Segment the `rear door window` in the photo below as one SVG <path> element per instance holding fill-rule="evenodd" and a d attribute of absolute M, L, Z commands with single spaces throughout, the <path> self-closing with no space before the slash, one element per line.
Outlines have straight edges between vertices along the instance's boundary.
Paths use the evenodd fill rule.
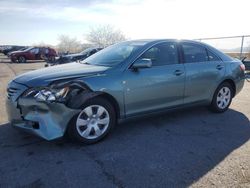
<path fill-rule="evenodd" d="M 183 43 L 182 46 L 184 55 L 185 63 L 191 63 L 204 62 L 209 61 L 209 59 L 205 48 L 202 46 L 195 44 L 187 43 Z"/>

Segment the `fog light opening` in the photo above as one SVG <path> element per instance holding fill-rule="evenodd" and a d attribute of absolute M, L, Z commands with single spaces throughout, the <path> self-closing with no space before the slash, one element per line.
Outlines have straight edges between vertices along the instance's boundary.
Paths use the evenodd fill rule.
<path fill-rule="evenodd" d="M 32 128 L 35 129 L 39 129 L 40 128 L 39 123 L 35 122 L 32 124 Z"/>

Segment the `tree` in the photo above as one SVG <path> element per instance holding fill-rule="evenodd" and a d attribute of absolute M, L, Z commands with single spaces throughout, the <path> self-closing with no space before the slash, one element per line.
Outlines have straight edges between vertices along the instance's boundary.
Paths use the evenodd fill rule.
<path fill-rule="evenodd" d="M 67 52 L 76 53 L 82 50 L 82 46 L 80 42 L 75 38 L 74 37 L 72 38 L 66 35 L 60 35 L 58 38 L 59 42 L 57 46 L 58 52 Z"/>
<path fill-rule="evenodd" d="M 115 28 L 109 25 L 104 25 L 96 28 L 92 28 L 87 36 L 87 40 L 91 43 L 98 46 L 99 47 L 106 47 L 113 44 L 126 40 L 126 38 L 123 33 L 119 30 L 113 29 Z"/>

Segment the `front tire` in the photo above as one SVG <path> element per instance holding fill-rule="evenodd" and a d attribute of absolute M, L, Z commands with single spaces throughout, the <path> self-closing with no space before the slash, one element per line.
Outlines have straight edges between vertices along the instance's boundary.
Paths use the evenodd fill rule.
<path fill-rule="evenodd" d="M 21 56 L 18 58 L 18 63 L 26 63 L 26 61 L 25 57 Z"/>
<path fill-rule="evenodd" d="M 220 113 L 225 112 L 229 107 L 231 103 L 233 94 L 233 90 L 231 84 L 224 82 L 217 88 L 214 94 L 212 102 L 210 106 L 210 108 L 213 112 Z"/>
<path fill-rule="evenodd" d="M 49 61 L 53 63 L 54 61 L 55 63 L 55 56 L 50 56 L 48 59 Z"/>
<path fill-rule="evenodd" d="M 87 144 L 92 144 L 97 142 L 104 138 L 112 130 L 115 125 L 116 121 L 116 115 L 113 107 L 111 103 L 105 99 L 100 97 L 98 97 L 90 100 L 83 105 L 82 110 L 80 113 L 73 117 L 69 124 L 68 131 L 68 135 L 73 139 L 82 143 Z"/>

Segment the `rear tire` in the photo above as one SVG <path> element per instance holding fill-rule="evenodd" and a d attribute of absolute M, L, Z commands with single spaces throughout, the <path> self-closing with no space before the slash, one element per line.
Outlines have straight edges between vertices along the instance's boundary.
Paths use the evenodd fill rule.
<path fill-rule="evenodd" d="M 105 99 L 100 97 L 96 97 L 96 98 L 91 99 L 85 103 L 82 107 L 82 111 L 78 114 L 73 117 L 69 123 L 67 133 L 71 139 L 72 139 L 85 144 L 93 144 L 101 140 L 106 136 L 108 135 L 115 125 L 116 123 L 116 115 L 114 109 L 114 108 L 110 102 Z"/>
<path fill-rule="evenodd" d="M 229 107 L 231 103 L 233 94 L 233 90 L 231 84 L 227 83 L 229 82 L 225 82 L 220 85 L 219 86 L 216 90 L 214 94 L 212 102 L 210 106 L 211 111 L 212 111 L 216 113 L 222 113 L 226 111 Z"/>

